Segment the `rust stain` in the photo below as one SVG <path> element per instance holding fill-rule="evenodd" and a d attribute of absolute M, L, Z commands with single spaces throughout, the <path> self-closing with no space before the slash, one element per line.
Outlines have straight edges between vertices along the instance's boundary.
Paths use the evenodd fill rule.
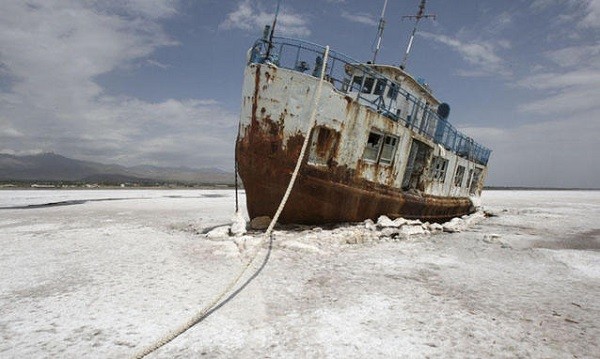
<path fill-rule="evenodd" d="M 253 123 L 256 121 L 256 112 L 258 105 L 257 100 L 258 102 L 258 95 L 260 79 L 260 67 L 256 67 L 255 79 L 255 83 L 254 94 L 252 98 L 252 104 L 251 119 Z"/>
<path fill-rule="evenodd" d="M 305 160 L 296 185 L 280 219 L 281 223 L 303 223 L 310 224 L 334 222 L 357 222 L 369 218 L 374 219 L 383 214 L 413 219 L 417 218 L 430 221 L 445 221 L 453 217 L 472 212 L 470 200 L 463 198 L 450 198 L 411 194 L 389 186 L 362 179 L 356 171 L 331 161 L 326 168 L 319 168 L 307 164 Z M 283 147 L 281 126 L 268 118 L 262 119 L 269 130 L 265 131 L 257 124 L 252 124 L 245 136 L 238 141 L 237 152 L 239 163 L 240 175 L 245 185 L 249 213 L 252 218 L 263 215 L 272 216 L 283 196 L 305 137 L 299 133 L 290 137 Z M 268 163 L 263 160 L 269 158 Z"/>
<path fill-rule="evenodd" d="M 329 161 L 336 156 L 340 134 L 339 132 L 333 130 L 326 127 L 320 127 L 318 132 L 316 152 L 319 157 L 323 158 L 327 158 Z"/>

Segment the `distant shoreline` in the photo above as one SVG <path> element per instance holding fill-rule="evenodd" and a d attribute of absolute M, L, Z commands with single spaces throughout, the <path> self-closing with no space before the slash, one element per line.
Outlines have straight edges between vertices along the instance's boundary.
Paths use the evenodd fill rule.
<path fill-rule="evenodd" d="M 76 184 L 52 183 L 40 181 L 40 183 L 20 183 L 0 182 L 0 190 L 68 190 L 111 189 L 115 190 L 120 189 L 208 189 L 233 189 L 236 187 L 232 184 L 213 184 L 209 183 L 203 184 L 161 184 L 153 185 L 133 184 L 124 186 L 109 184 Z M 519 191 L 600 191 L 600 188 L 568 188 L 546 187 L 502 186 L 486 186 L 483 191 L 498 191 L 502 190 Z M 244 188 L 240 183 L 240 189 Z"/>
<path fill-rule="evenodd" d="M 599 191 L 600 188 L 568 188 L 546 187 L 514 187 L 506 186 L 508 187 L 496 186 L 492 186 L 488 187 L 484 187 L 484 191 L 506 190 L 519 191 L 577 191 Z"/>
<path fill-rule="evenodd" d="M 88 185 L 90 186 L 82 185 L 37 185 L 14 184 L 0 184 L 0 191 L 5 190 L 75 190 L 146 190 L 150 189 L 165 190 L 171 189 L 175 190 L 192 189 L 234 189 L 235 185 L 225 184 L 205 184 L 183 185 L 133 185 L 129 186 L 111 185 Z M 241 185 L 239 189 L 244 189 Z"/>

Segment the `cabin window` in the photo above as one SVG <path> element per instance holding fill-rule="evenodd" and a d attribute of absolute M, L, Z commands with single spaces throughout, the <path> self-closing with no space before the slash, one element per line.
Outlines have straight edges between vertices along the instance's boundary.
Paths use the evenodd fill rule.
<path fill-rule="evenodd" d="M 471 168 L 469 171 L 469 174 L 467 178 L 468 178 L 466 184 L 467 184 L 467 188 L 470 188 L 472 183 L 473 174 L 473 170 Z"/>
<path fill-rule="evenodd" d="M 377 161 L 382 144 L 383 140 L 383 134 L 376 132 L 370 132 L 369 134 L 367 143 L 364 151 L 363 158 L 367 160 L 376 162 Z"/>
<path fill-rule="evenodd" d="M 366 77 L 362 89 L 362 93 L 370 94 L 372 91 L 375 81 L 375 79 L 370 77 Z"/>
<path fill-rule="evenodd" d="M 447 170 L 448 160 L 438 156 L 437 156 L 433 158 L 431 168 L 431 178 L 435 181 L 437 181 L 444 184 L 446 175 Z"/>
<path fill-rule="evenodd" d="M 466 167 L 458 165 L 454 178 L 454 186 L 459 187 L 462 185 L 463 180 L 465 172 L 465 168 Z"/>
<path fill-rule="evenodd" d="M 352 78 L 351 91 L 354 90 L 360 91 L 361 87 L 362 87 L 363 77 L 361 76 L 355 76 Z"/>
<path fill-rule="evenodd" d="M 383 95 L 386 87 L 386 83 L 387 81 L 383 79 L 378 79 L 374 90 L 373 93 L 373 94 L 378 95 Z"/>
<path fill-rule="evenodd" d="M 396 150 L 398 142 L 398 137 L 389 135 L 386 135 L 383 142 L 383 146 L 380 157 L 380 163 L 387 164 L 392 163 Z"/>
<path fill-rule="evenodd" d="M 473 175 L 470 182 L 470 194 L 474 196 L 477 192 L 479 188 L 479 184 L 482 172 L 483 171 L 479 168 L 475 168 Z"/>

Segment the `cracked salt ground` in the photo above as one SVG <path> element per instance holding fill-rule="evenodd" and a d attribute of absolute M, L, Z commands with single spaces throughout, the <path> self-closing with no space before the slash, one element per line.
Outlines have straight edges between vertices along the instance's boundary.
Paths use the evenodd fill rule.
<path fill-rule="evenodd" d="M 300 227 L 276 230 L 271 258 L 262 273 L 231 302 L 149 357 L 241 357 L 364 357 L 377 358 L 400 357 L 598 357 L 600 330 L 600 253 L 596 248 L 600 210 L 600 192 L 484 191 L 483 202 L 490 218 L 475 218 L 454 234 L 414 223 L 397 228 L 368 223 L 327 228 Z M 3 210 L 0 219 L 0 357 L 127 357 L 188 319 L 230 281 L 259 242 L 261 233 L 252 231 L 237 237 L 208 238 L 202 233 L 231 221 L 233 192 L 222 191 L 225 197 L 207 198 L 202 191 L 149 191 L 143 200 L 89 202 L 80 205 L 22 210 Z M 0 197 L 9 196 L 24 206 L 32 192 L 0 191 Z M 383 235 L 386 228 L 398 230 L 406 226 L 425 233 Z M 101 198 L 123 198 L 121 191 L 105 191 Z M 69 194 L 68 199 L 94 198 L 84 190 L 80 196 Z M 58 191 L 51 195 L 66 197 Z"/>

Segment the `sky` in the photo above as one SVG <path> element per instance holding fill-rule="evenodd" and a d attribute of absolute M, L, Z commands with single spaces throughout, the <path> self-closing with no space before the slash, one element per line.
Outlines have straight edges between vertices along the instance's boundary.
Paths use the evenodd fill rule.
<path fill-rule="evenodd" d="M 2 0 L 0 19 L 0 153 L 21 155 L 51 152 L 75 158 L 130 166 L 144 164 L 174 167 L 233 169 L 234 145 L 241 104 L 241 85 L 247 50 L 272 20 L 277 0 Z M 600 0 L 428 0 L 426 12 L 436 14 L 436 19 L 422 20 L 406 69 L 416 77 L 424 77 L 440 100 L 451 104 L 450 122 L 477 141 L 492 149 L 487 186 L 514 186 L 600 188 Z M 324 45 L 363 62 L 372 58 L 372 48 L 384 0 L 284 0 L 275 35 L 299 38 Z M 417 13 L 419 0 L 388 0 L 385 31 L 378 63 L 400 64 L 413 23 L 401 16 Z"/>

